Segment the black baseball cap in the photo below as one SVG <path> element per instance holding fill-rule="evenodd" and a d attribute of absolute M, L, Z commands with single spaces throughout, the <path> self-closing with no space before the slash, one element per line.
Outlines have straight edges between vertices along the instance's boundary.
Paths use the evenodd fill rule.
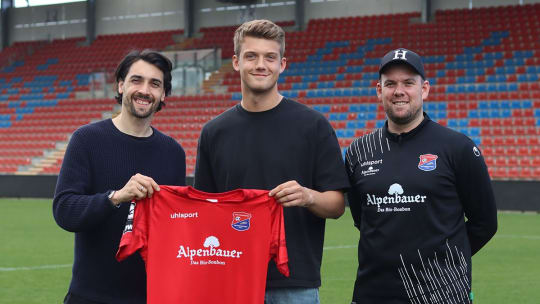
<path fill-rule="evenodd" d="M 393 63 L 400 62 L 405 63 L 412 67 L 424 80 L 425 76 L 424 68 L 421 57 L 416 53 L 412 51 L 403 48 L 399 48 L 389 52 L 382 57 L 379 69 L 379 77 L 381 76 L 383 69 L 392 64 Z"/>

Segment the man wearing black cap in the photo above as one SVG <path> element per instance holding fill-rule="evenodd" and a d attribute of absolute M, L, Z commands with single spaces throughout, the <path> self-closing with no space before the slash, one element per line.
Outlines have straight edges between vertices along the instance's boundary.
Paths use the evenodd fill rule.
<path fill-rule="evenodd" d="M 402 303 L 472 303 L 471 268 L 471 257 L 483 247 L 494 234 L 497 228 L 496 207 L 490 180 L 485 163 L 480 151 L 471 140 L 462 134 L 444 127 L 431 120 L 423 110 L 423 100 L 427 98 L 430 86 L 425 76 L 422 60 L 418 54 L 406 49 L 396 49 L 388 53 L 381 59 L 377 96 L 382 103 L 388 119 L 383 127 L 353 141 L 346 153 L 346 165 L 352 187 L 348 194 L 349 203 L 355 225 L 361 233 L 358 249 L 359 265 L 353 295 L 353 303 L 375 303 L 379 304 Z"/>

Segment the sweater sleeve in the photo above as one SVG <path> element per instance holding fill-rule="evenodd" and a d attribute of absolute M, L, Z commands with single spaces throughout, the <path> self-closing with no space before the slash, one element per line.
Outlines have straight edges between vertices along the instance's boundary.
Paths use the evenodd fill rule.
<path fill-rule="evenodd" d="M 208 140 L 207 139 L 208 135 L 207 129 L 203 128 L 199 139 L 197 153 L 194 182 L 194 188 L 203 191 L 211 193 L 219 192 L 214 182 L 212 171 L 212 166 L 210 161 L 209 150 L 210 149 Z"/>
<path fill-rule="evenodd" d="M 90 176 L 91 172 L 89 156 L 90 151 L 87 148 L 84 141 L 84 133 L 79 130 L 73 134 L 73 135 L 68 145 L 56 186 L 55 195 L 53 201 L 53 213 L 55 220 L 59 226 L 68 231 L 74 232 L 78 232 L 90 230 L 97 226 L 113 213 L 116 209 L 109 200 L 107 193 L 91 193 Z"/>
<path fill-rule="evenodd" d="M 458 194 L 463 207 L 466 218 L 466 227 L 471 249 L 473 255 L 481 249 L 493 236 L 497 229 L 497 211 L 491 182 L 486 165 L 479 149 L 468 138 L 466 143 L 460 147 L 459 155 L 457 157 L 458 161 L 455 165 L 456 181 Z"/>

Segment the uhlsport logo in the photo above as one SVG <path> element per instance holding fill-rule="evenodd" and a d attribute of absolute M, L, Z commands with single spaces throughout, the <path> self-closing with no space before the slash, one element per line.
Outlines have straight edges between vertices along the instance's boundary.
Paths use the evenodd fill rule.
<path fill-rule="evenodd" d="M 235 259 L 239 259 L 243 253 L 242 251 L 234 250 L 222 249 L 218 249 L 221 245 L 219 239 L 214 236 L 209 236 L 204 240 L 203 246 L 205 249 L 201 248 L 197 249 L 193 249 L 188 246 L 185 247 L 181 244 L 178 251 L 177 258 L 181 259 L 185 258 L 189 258 L 191 265 L 227 265 L 223 258 Z M 210 260 L 195 260 L 195 258 L 200 258 L 203 257 L 213 258 Z"/>
<path fill-rule="evenodd" d="M 361 163 L 361 167 L 368 166 L 367 170 L 362 170 L 361 173 L 364 177 L 365 176 L 373 175 L 379 172 L 379 169 L 374 167 L 374 166 L 379 165 L 381 165 L 383 161 L 384 160 L 380 159 L 378 160 L 370 161 L 366 161 Z"/>
<path fill-rule="evenodd" d="M 171 219 L 183 219 L 198 218 L 198 212 L 187 213 L 175 212 L 173 213 L 171 213 L 170 216 Z"/>
<path fill-rule="evenodd" d="M 232 216 L 233 218 L 231 225 L 235 230 L 240 231 L 245 231 L 249 229 L 250 227 L 250 223 L 251 215 L 250 213 L 242 212 L 233 212 Z"/>
<path fill-rule="evenodd" d="M 367 206 L 377 206 L 377 212 L 407 212 L 411 211 L 410 204 L 415 203 L 425 203 L 427 196 L 423 195 L 404 195 L 404 189 L 400 184 L 394 183 L 389 187 L 388 192 L 389 196 L 378 196 L 374 194 L 367 194 L 367 198 L 366 202 Z M 384 205 L 396 205 L 400 204 L 402 207 L 387 207 Z M 403 205 L 408 206 L 404 208 Z"/>
<path fill-rule="evenodd" d="M 436 169 L 436 161 L 438 157 L 437 155 L 429 154 L 419 155 L 420 162 L 419 160 L 418 168 L 421 170 L 426 171 L 432 171 Z"/>

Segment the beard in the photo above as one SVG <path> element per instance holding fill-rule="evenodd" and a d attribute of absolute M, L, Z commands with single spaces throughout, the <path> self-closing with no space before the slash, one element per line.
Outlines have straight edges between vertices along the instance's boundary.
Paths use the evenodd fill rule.
<path fill-rule="evenodd" d="M 385 109 L 386 115 L 387 115 L 389 120 L 390 120 L 397 125 L 406 125 L 408 124 L 418 117 L 422 112 L 422 107 L 418 107 L 418 108 L 407 111 L 406 115 L 400 115 L 400 116 L 395 114 L 391 107 Z"/>
<path fill-rule="evenodd" d="M 149 117 L 154 113 L 156 112 L 158 105 L 155 104 L 155 98 L 151 95 L 147 95 L 139 93 L 135 93 L 126 101 L 128 105 L 129 111 L 133 116 L 137 118 L 144 119 Z M 148 101 L 151 105 L 149 109 L 145 112 L 138 112 L 136 108 L 135 109 L 135 104 L 134 99 L 138 99 Z"/>

